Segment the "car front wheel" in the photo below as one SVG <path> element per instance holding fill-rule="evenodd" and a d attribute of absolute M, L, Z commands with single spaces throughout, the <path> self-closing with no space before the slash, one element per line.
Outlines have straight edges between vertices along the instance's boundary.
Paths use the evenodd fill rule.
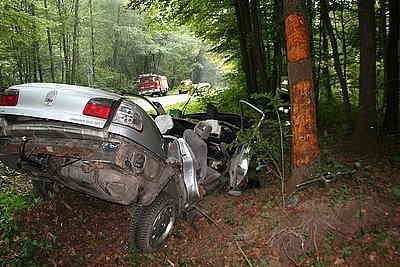
<path fill-rule="evenodd" d="M 172 198 L 165 194 L 160 194 L 154 202 L 149 206 L 133 208 L 134 212 L 132 212 L 132 226 L 130 230 L 130 238 L 129 236 L 130 246 L 138 249 L 144 252 L 151 252 L 161 247 L 173 229 L 177 216 L 177 208 L 176 201 Z"/>

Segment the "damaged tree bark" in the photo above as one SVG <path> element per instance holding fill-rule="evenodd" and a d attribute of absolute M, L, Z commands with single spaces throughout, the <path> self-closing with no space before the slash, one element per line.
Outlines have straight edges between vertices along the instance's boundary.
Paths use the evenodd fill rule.
<path fill-rule="evenodd" d="M 310 33 L 308 23 L 304 9 L 304 0 L 284 0 L 284 18 L 288 68 L 290 92 L 292 109 L 291 115 L 292 123 L 292 149 L 291 154 L 292 172 L 292 176 L 288 183 L 288 191 L 294 191 L 295 185 L 305 180 L 311 171 L 312 164 L 319 159 L 320 150 L 319 150 L 316 121 L 316 110 L 314 92 L 313 76 L 310 43 Z"/>

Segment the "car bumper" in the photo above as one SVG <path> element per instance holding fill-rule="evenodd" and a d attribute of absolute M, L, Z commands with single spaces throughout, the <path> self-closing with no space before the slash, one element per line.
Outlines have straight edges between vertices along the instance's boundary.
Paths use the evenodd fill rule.
<path fill-rule="evenodd" d="M 42 123 L 7 125 L 4 120 L 0 120 L 0 160 L 8 166 L 19 171 L 27 173 L 38 179 L 55 181 L 73 190 L 115 203 L 126 205 L 134 203 L 145 205 L 150 204 L 172 176 L 175 170 L 147 149 L 126 138 L 97 129 L 59 123 L 46 124 Z"/>

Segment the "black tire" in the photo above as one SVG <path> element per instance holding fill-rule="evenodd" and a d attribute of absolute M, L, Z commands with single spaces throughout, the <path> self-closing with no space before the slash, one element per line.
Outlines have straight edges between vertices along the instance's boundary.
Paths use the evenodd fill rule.
<path fill-rule="evenodd" d="M 144 252 L 153 252 L 162 246 L 170 233 L 171 233 L 177 217 L 178 215 L 176 201 L 162 192 L 151 205 L 143 207 L 133 207 L 131 211 L 132 218 L 131 227 L 129 235 L 129 244 L 131 248 L 135 248 Z"/>
<path fill-rule="evenodd" d="M 54 187 L 54 182 L 49 182 L 38 180 L 32 180 L 33 190 L 35 194 L 45 200 L 49 200 L 54 198 L 55 194 Z"/>

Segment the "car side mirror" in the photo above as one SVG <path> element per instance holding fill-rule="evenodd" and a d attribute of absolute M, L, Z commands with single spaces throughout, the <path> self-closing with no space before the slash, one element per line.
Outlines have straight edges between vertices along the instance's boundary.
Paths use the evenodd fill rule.
<path fill-rule="evenodd" d="M 160 115 L 155 118 L 155 122 L 161 133 L 161 134 L 165 134 L 171 129 L 174 127 L 174 123 L 172 117 L 169 115 Z"/>

